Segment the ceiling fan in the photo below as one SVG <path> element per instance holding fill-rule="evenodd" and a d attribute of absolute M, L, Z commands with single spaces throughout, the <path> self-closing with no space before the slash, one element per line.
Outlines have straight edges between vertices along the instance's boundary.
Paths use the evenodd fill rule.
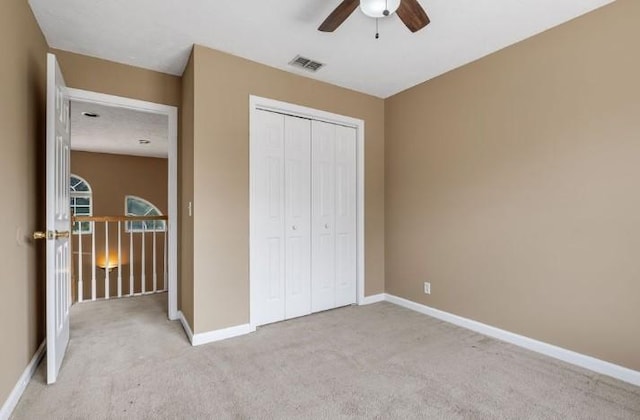
<path fill-rule="evenodd" d="M 416 32 L 425 27 L 431 21 L 424 10 L 417 0 L 343 0 L 338 6 L 326 19 L 317 30 L 324 32 L 332 32 L 336 30 L 355 10 L 359 5 L 364 14 L 373 18 L 384 18 L 396 13 L 398 16 L 411 32 Z"/>

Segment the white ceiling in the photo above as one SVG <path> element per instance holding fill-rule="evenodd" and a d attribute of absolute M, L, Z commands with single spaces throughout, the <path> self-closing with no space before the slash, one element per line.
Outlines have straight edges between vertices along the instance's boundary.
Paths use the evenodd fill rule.
<path fill-rule="evenodd" d="M 431 19 L 431 24 L 418 33 L 411 34 L 395 15 L 380 21 L 380 39 L 374 39 L 375 21 L 358 10 L 334 33 L 320 33 L 316 28 L 342 0 L 240 0 L 228 1 L 204 0 L 108 0 L 28 0 L 51 47 L 178 75 L 182 75 L 192 44 L 196 43 L 292 72 L 384 98 L 389 96 L 609 3 L 614 0 L 419 0 Z M 328 65 L 315 74 L 293 68 L 286 64 L 298 53 Z"/>
<path fill-rule="evenodd" d="M 71 150 L 154 157 L 168 158 L 168 119 L 166 115 L 156 114 L 109 106 L 73 101 L 71 105 Z M 82 111 L 98 114 L 99 118 L 90 118 L 82 115 Z M 143 145 L 139 144 L 140 139 L 151 140 L 149 144 Z"/>

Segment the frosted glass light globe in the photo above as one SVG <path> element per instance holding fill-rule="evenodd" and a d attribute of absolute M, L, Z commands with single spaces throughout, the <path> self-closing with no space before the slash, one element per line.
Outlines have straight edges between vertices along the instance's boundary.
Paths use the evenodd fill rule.
<path fill-rule="evenodd" d="M 363 13 L 368 16 L 374 18 L 380 18 L 385 17 L 383 13 L 386 10 L 388 10 L 390 15 L 397 11 L 400 5 L 401 0 L 360 0 L 360 7 Z"/>

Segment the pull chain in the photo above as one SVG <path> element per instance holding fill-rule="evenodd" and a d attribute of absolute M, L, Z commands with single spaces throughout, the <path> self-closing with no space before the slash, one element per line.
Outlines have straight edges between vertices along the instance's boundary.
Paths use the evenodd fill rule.
<path fill-rule="evenodd" d="M 387 17 L 388 16 L 389 16 L 388 4 L 388 0 L 385 0 L 385 9 L 383 12 L 383 16 Z M 375 39 L 379 39 L 379 18 L 376 18 L 376 32 Z"/>

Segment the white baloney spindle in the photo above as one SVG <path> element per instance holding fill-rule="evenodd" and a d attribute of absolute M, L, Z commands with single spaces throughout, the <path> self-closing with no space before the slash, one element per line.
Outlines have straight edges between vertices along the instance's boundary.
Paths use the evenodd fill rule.
<path fill-rule="evenodd" d="M 118 221 L 118 254 L 117 265 L 118 269 L 117 280 L 117 288 L 118 298 L 122 297 L 122 251 L 121 234 L 122 226 L 121 221 Z"/>
<path fill-rule="evenodd" d="M 83 260 L 83 254 L 82 247 L 83 237 L 82 222 L 77 222 L 79 231 L 78 232 L 78 283 L 77 281 L 78 288 L 77 293 L 78 291 L 78 302 L 82 304 L 83 298 L 83 266 L 82 268 Z"/>
<path fill-rule="evenodd" d="M 105 277 L 104 288 L 105 286 L 104 295 L 105 300 L 110 298 L 110 273 L 109 250 L 109 222 L 105 220 L 105 248 L 104 252 L 105 260 L 104 265 Z"/>
<path fill-rule="evenodd" d="M 96 285 L 97 284 L 96 277 L 96 255 L 95 232 L 95 221 L 91 221 L 90 224 L 91 228 L 92 242 L 92 250 L 91 254 L 92 258 L 92 300 L 95 301 L 97 297 L 96 294 L 97 294 Z"/>
<path fill-rule="evenodd" d="M 157 292 L 157 270 L 156 263 L 157 265 L 156 248 L 156 230 L 155 221 L 154 223 L 154 227 L 152 235 L 153 244 L 152 248 L 153 256 L 153 293 Z"/>
<path fill-rule="evenodd" d="M 163 271 L 163 291 L 166 291 L 168 289 L 167 276 L 167 235 L 168 229 L 167 222 L 164 223 L 165 227 L 165 231 L 163 232 L 164 242 L 164 246 Z"/>
<path fill-rule="evenodd" d="M 145 248 L 145 235 L 146 231 L 145 227 L 146 227 L 144 220 L 141 224 L 142 225 L 141 238 L 142 243 L 141 246 L 141 257 L 142 255 L 141 262 L 141 293 L 144 294 L 146 293 L 146 270 L 145 253 L 146 255 Z"/>
<path fill-rule="evenodd" d="M 129 275 L 130 273 L 129 280 L 129 296 L 133 296 L 134 292 L 134 259 L 133 230 L 133 226 L 131 222 L 127 222 L 129 229 L 129 238 L 130 250 L 129 255 Z"/>

